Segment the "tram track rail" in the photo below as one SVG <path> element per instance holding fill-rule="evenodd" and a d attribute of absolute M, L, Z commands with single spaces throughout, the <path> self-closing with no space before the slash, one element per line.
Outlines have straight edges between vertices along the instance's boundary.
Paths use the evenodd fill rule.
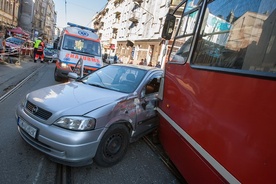
<path fill-rule="evenodd" d="M 71 167 L 60 164 L 57 164 L 56 171 L 56 175 L 55 184 L 73 184 L 72 182 Z"/>
<path fill-rule="evenodd" d="M 183 184 L 188 184 L 170 160 L 162 148 L 159 143 L 154 143 L 152 134 L 150 134 L 148 135 L 143 137 L 142 139 L 158 157 L 164 164 L 173 175 L 177 178 L 179 182 Z M 62 164 L 57 164 L 56 171 L 56 175 L 55 184 L 73 184 L 73 174 L 70 166 L 60 165 Z"/>
<path fill-rule="evenodd" d="M 0 97 L 0 103 L 4 101 L 6 99 L 11 95 L 24 84 L 32 77 L 43 67 L 44 67 L 44 65 L 40 65 L 42 66 L 38 68 L 22 80 L 18 83 L 10 88 L 6 93 L 1 96 Z"/>
<path fill-rule="evenodd" d="M 163 149 L 160 143 L 154 143 L 156 142 L 152 140 L 158 136 L 156 135 L 150 134 L 148 135 L 143 137 L 143 140 L 152 150 L 159 158 L 173 175 L 177 178 L 180 183 L 187 184 L 186 180 L 183 177 L 175 166 L 171 161 Z"/>

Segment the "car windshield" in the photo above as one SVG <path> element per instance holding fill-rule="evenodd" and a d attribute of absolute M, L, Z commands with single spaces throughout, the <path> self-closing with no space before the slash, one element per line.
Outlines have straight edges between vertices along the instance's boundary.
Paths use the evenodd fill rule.
<path fill-rule="evenodd" d="M 95 56 L 101 56 L 101 47 L 99 42 L 96 42 L 94 41 L 81 38 L 67 35 L 65 35 L 63 43 L 63 49 L 73 51 L 87 54 Z"/>
<path fill-rule="evenodd" d="M 18 38 L 14 37 L 10 37 L 6 39 L 6 42 L 13 43 L 13 44 L 22 45 L 25 41 L 25 40 Z"/>
<path fill-rule="evenodd" d="M 49 49 L 53 49 L 53 44 L 46 44 L 45 48 Z"/>
<path fill-rule="evenodd" d="M 118 65 L 111 65 L 104 67 L 83 78 L 82 81 L 84 83 L 90 85 L 108 89 L 120 92 L 126 93 L 130 93 L 134 92 L 146 74 L 147 71 L 145 70 L 131 67 Z"/>

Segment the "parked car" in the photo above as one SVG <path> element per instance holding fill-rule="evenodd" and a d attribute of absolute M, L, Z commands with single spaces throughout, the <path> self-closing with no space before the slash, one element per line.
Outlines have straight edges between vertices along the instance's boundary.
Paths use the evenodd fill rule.
<path fill-rule="evenodd" d="M 106 63 L 110 64 L 114 64 L 114 56 L 108 56 L 106 59 Z"/>
<path fill-rule="evenodd" d="M 57 59 L 58 61 L 58 55 L 57 57 L 58 52 L 57 49 L 54 49 L 53 44 L 46 44 L 45 48 L 44 49 L 44 60 L 47 62 L 53 63 L 51 62 L 56 62 Z"/>
<path fill-rule="evenodd" d="M 18 37 L 9 37 L 5 39 L 6 45 L 5 49 L 5 53 L 12 56 L 18 56 L 19 52 L 20 54 L 21 48 L 24 44 L 26 41 L 26 39 Z"/>
<path fill-rule="evenodd" d="M 75 80 L 69 82 L 43 88 L 32 92 L 28 94 L 23 102 L 19 104 L 16 110 L 16 114 L 19 133 L 25 141 L 37 149 L 50 156 L 51 159 L 59 163 L 71 166 L 81 166 L 89 164 L 94 160 L 99 166 L 110 166 L 115 164 L 121 160 L 125 154 L 129 143 L 136 141 L 141 137 L 156 129 L 158 125 L 157 114 L 155 110 L 160 81 L 163 71 L 157 68 L 145 66 L 122 64 L 114 64 L 105 66 L 80 79 L 76 73 L 70 73 L 67 75 Z"/>

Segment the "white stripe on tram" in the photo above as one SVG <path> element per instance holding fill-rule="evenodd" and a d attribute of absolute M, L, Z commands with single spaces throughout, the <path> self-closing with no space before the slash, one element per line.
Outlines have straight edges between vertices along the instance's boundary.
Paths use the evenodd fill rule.
<path fill-rule="evenodd" d="M 157 111 L 173 126 L 175 130 L 187 140 L 193 147 L 196 150 L 215 168 L 229 183 L 234 184 L 240 184 L 240 182 L 229 172 L 216 160 L 205 150 L 191 137 L 180 127 L 168 116 L 159 108 L 157 108 Z"/>

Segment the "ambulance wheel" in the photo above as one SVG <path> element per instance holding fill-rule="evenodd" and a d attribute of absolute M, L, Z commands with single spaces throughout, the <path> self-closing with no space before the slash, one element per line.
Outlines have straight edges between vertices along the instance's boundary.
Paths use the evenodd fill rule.
<path fill-rule="evenodd" d="M 54 76 L 55 81 L 60 82 L 62 81 L 62 79 L 59 75 L 58 77 L 57 67 L 56 69 L 55 67 Z"/>

